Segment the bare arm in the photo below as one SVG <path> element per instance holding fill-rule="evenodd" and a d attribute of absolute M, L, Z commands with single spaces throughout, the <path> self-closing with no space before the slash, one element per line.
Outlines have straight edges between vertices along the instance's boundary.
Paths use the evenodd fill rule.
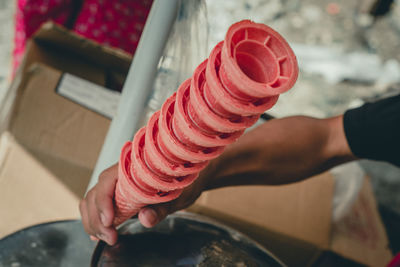
<path fill-rule="evenodd" d="M 349 147 L 344 133 L 342 116 L 325 119 L 318 119 L 301 116 L 282 118 L 265 123 L 243 136 L 239 141 L 227 148 L 225 152 L 212 164 L 212 175 L 207 178 L 207 189 L 211 189 L 226 186 L 256 184 L 285 184 L 299 181 L 329 169 L 332 167 L 356 158 L 352 153 Z"/>
<path fill-rule="evenodd" d="M 144 226 L 151 227 L 155 225 L 169 214 L 173 212 L 187 207 L 193 203 L 200 195 L 202 191 L 227 186 L 238 185 L 263 184 L 268 185 L 293 183 L 322 172 L 332 167 L 356 158 L 351 152 L 346 139 L 343 128 L 343 116 L 326 119 L 317 119 L 301 116 L 296 116 L 270 121 L 245 134 L 234 144 L 226 148 L 225 152 L 218 158 L 210 162 L 207 168 L 201 172 L 199 177 L 192 185 L 185 189 L 180 197 L 170 202 L 146 207 L 139 211 L 139 219 Z M 82 221 L 86 231 L 91 235 L 96 236 L 110 244 L 114 244 L 117 239 L 116 231 L 111 224 L 114 214 L 112 201 L 117 175 L 117 164 L 102 173 L 98 183 L 87 195 L 82 201 L 80 206 L 82 217 Z"/>

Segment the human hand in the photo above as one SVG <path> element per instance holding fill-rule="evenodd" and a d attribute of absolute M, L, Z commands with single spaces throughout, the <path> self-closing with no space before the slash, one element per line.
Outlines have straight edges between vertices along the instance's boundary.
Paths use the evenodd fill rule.
<path fill-rule="evenodd" d="M 118 176 L 118 164 L 115 164 L 101 173 L 97 184 L 90 190 L 82 201 L 81 201 L 79 206 L 83 225 L 86 232 L 90 235 L 92 240 L 96 240 L 100 239 L 111 245 L 115 244 L 117 240 L 117 232 L 114 226 L 112 225 L 114 217 L 114 210 L 113 201 L 116 184 Z"/>
<path fill-rule="evenodd" d="M 114 207 L 113 200 L 118 174 L 118 164 L 116 164 L 107 169 L 100 174 L 98 183 L 90 190 L 80 204 L 80 210 L 85 231 L 90 235 L 92 240 L 96 240 L 100 239 L 113 246 L 117 240 L 117 232 L 115 228 L 112 224 L 114 220 Z M 206 186 L 207 178 L 210 174 L 212 163 L 204 170 L 203 170 L 193 184 L 186 188 L 178 198 L 170 202 L 146 206 L 139 211 L 138 217 L 143 226 L 148 227 L 153 227 L 167 216 L 167 215 L 190 206 L 200 195 Z"/>
<path fill-rule="evenodd" d="M 188 207 L 195 202 L 196 199 L 200 196 L 202 192 L 205 188 L 208 175 L 207 169 L 200 173 L 199 177 L 189 186 L 185 188 L 179 197 L 169 202 L 146 206 L 139 211 L 138 217 L 142 225 L 148 228 L 153 227 L 161 221 L 168 215 L 176 211 L 184 209 Z"/>

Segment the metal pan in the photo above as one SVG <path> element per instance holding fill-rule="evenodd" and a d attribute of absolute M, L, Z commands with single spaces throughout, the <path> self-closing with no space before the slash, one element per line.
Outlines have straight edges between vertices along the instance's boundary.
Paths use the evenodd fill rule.
<path fill-rule="evenodd" d="M 117 245 L 109 246 L 103 242 L 99 242 L 94 252 L 91 263 L 91 267 L 140 266 L 265 266 L 285 266 L 279 260 L 257 243 L 239 232 L 205 217 L 192 213 L 180 212 L 169 216 L 154 228 L 148 229 L 143 227 L 137 219 L 130 219 L 119 228 L 119 239 Z"/>
<path fill-rule="evenodd" d="M 89 239 L 82 226 L 81 221 L 77 220 L 67 220 L 41 224 L 26 228 L 0 239 L 0 267 L 8 267 L 12 266 L 19 267 L 66 267 L 89 266 L 95 243 Z"/>

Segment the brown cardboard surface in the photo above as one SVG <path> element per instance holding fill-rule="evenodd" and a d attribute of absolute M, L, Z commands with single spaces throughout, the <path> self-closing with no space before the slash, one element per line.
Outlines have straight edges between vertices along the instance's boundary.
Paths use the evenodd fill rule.
<path fill-rule="evenodd" d="M 5 131 L 0 138 L 0 238 L 1 238 L 22 228 L 32 225 L 45 222 L 65 219 L 78 218 L 79 214 L 78 206 L 79 198 L 70 191 L 66 189 L 65 185 L 61 182 L 37 160 L 20 145 L 16 141 L 11 134 Z"/>
<path fill-rule="evenodd" d="M 332 201 L 334 185 L 334 179 L 330 173 L 325 173 L 303 182 L 284 186 L 264 186 L 234 187 L 215 190 L 204 193 L 189 210 L 195 212 L 212 217 L 248 235 L 263 245 L 289 266 L 328 266 L 336 266 L 335 264 L 356 262 L 363 265 L 372 266 L 385 266 L 390 260 L 392 255 L 388 247 L 388 239 L 378 212 L 370 181 L 366 178 L 357 200 L 348 214 L 339 222 L 333 225 L 331 221 Z"/>
<path fill-rule="evenodd" d="M 118 84 L 122 84 L 132 58 L 122 52 L 100 46 L 53 24 L 45 24 L 28 43 L 24 60 L 0 108 L 0 124 L 1 132 L 8 130 L 2 138 L 0 165 L 0 237 L 20 229 L 34 224 L 62 219 L 77 218 L 79 214 L 78 207 L 79 199 L 83 196 L 92 171 L 109 125 L 110 120 L 79 105 L 57 94 L 55 90 L 63 72 L 67 72 L 103 86 L 107 83 L 107 76 L 114 77 Z"/>
<path fill-rule="evenodd" d="M 98 44 L 52 24 L 45 24 L 28 43 L 24 59 L 4 100 L 0 105 L 0 134 L 6 130 L 11 133 L 5 132 L 0 150 L 0 237 L 30 225 L 55 220 L 79 217 L 78 204 L 85 191 L 92 170 L 109 126 L 110 120 L 57 94 L 55 90 L 62 74 L 66 72 L 103 86 L 107 84 L 120 88 L 127 73 L 131 60 L 130 56 L 120 51 L 102 47 Z"/>
<path fill-rule="evenodd" d="M 130 54 L 121 49 L 104 46 L 92 40 L 86 38 L 73 32 L 69 31 L 65 28 L 52 22 L 48 22 L 41 27 L 35 34 L 34 40 L 41 44 L 46 44 L 55 47 L 62 47 L 63 51 L 71 52 L 77 55 L 85 61 L 90 62 L 94 65 L 99 65 L 103 68 L 115 70 L 124 73 L 128 72 L 132 58 Z"/>
<path fill-rule="evenodd" d="M 75 75 L 100 85 L 104 85 L 107 83 L 106 78 L 109 77 L 120 76 L 125 77 L 128 71 L 132 60 L 132 56 L 122 50 L 103 46 L 91 40 L 85 38 L 73 32 L 69 31 L 65 28 L 51 22 L 44 24 L 27 43 L 26 50 L 23 61 L 17 75 L 23 75 L 33 63 L 42 63 L 52 67 Z"/>
<path fill-rule="evenodd" d="M 23 61 L 3 101 L 0 105 L 0 132 L 9 131 L 18 141 L 44 168 L 61 182 L 66 188 L 77 196 L 82 197 L 84 193 L 103 141 L 109 126 L 110 120 L 57 94 L 55 91 L 62 74 L 66 72 L 103 86 L 107 84 L 108 77 L 112 77 L 111 82 L 117 89 L 122 84 L 128 70 L 132 57 L 123 52 L 101 46 L 52 23 L 47 23 L 39 30 L 28 43 Z"/>
<path fill-rule="evenodd" d="M 233 187 L 214 190 L 204 193 L 189 210 L 212 217 L 248 235 L 263 245 L 289 266 L 310 266 L 319 257 L 323 249 L 329 247 L 331 226 L 331 209 L 334 185 L 334 179 L 330 173 L 325 173 L 311 179 L 295 184 L 280 186 L 247 186 Z"/>
<path fill-rule="evenodd" d="M 90 179 L 92 171 L 93 169 L 82 166 L 77 165 L 70 162 L 46 153 L 42 151 L 38 150 L 30 150 L 25 147 L 30 154 L 38 161 L 44 166 L 67 187 L 67 189 L 74 193 L 77 197 L 82 198 L 84 195 Z"/>
<path fill-rule="evenodd" d="M 332 232 L 331 249 L 335 252 L 345 257 L 370 266 L 386 266 L 393 256 L 388 246 L 389 242 L 382 222 L 380 218 L 369 178 L 367 177 L 364 182 L 357 200 L 349 213 L 341 220 L 333 226 Z"/>
<path fill-rule="evenodd" d="M 279 186 L 258 186 L 234 187 L 214 190 L 204 193 L 195 204 L 201 207 L 205 207 L 237 219 L 243 220 L 252 225 L 261 227 L 269 230 L 278 233 L 322 247 L 328 247 L 330 239 L 331 221 L 331 209 L 334 184 L 334 180 L 330 173 L 325 173 L 310 179 L 302 182 L 289 185 Z"/>
<path fill-rule="evenodd" d="M 194 205 L 189 208 L 189 211 L 201 214 L 215 219 L 220 222 L 225 224 L 243 233 L 259 243 L 263 246 L 283 262 L 289 266 L 301 267 L 305 266 L 309 266 L 309 263 L 314 261 L 321 253 L 321 249 L 313 244 L 290 237 L 283 234 L 274 232 L 264 227 L 252 224 L 243 219 L 239 219 L 235 217 L 219 212 L 207 207 L 198 205 Z"/>
<path fill-rule="evenodd" d="M 86 39 L 58 25 L 48 22 L 42 26 L 28 42 L 26 48 L 24 58 L 3 101 L 0 104 L 0 133 L 7 129 L 10 119 L 11 110 L 17 94 L 18 88 L 24 87 L 24 83 L 27 79 L 27 72 L 33 63 L 41 63 L 61 71 L 69 73 L 85 79 L 99 85 L 105 86 L 116 90 L 120 90 L 127 74 L 132 57 L 125 52 L 111 48 L 104 47 L 95 42 Z"/>
<path fill-rule="evenodd" d="M 24 76 L 33 63 L 41 63 L 52 67 L 75 75 L 100 85 L 104 85 L 106 83 L 105 79 L 106 73 L 105 69 L 98 65 L 93 64 L 84 60 L 78 55 L 62 48 L 63 47 L 51 46 L 49 43 L 45 44 L 36 43 L 35 37 L 27 42 L 26 50 L 23 61 L 17 72 L 16 76 Z"/>
<path fill-rule="evenodd" d="M 19 142 L 33 151 L 40 151 L 76 165 L 92 169 L 96 161 L 109 126 L 110 120 L 75 103 L 57 94 L 55 90 L 62 73 L 62 72 L 43 65 L 38 64 L 32 66 L 30 70 L 26 73 L 26 80 L 19 89 L 14 108 L 11 116 L 9 129 Z"/>

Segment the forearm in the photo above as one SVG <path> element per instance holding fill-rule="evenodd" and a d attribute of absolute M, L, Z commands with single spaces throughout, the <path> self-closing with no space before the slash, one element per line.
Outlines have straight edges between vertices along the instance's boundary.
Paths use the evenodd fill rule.
<path fill-rule="evenodd" d="M 208 189 L 234 185 L 277 184 L 285 184 L 299 181 L 322 172 L 336 165 L 355 159 L 347 144 L 343 129 L 342 116 L 322 120 L 301 116 L 296 116 L 270 121 L 245 134 L 234 144 L 228 147 L 220 157 L 212 162 L 206 173 L 207 178 L 206 187 Z"/>

